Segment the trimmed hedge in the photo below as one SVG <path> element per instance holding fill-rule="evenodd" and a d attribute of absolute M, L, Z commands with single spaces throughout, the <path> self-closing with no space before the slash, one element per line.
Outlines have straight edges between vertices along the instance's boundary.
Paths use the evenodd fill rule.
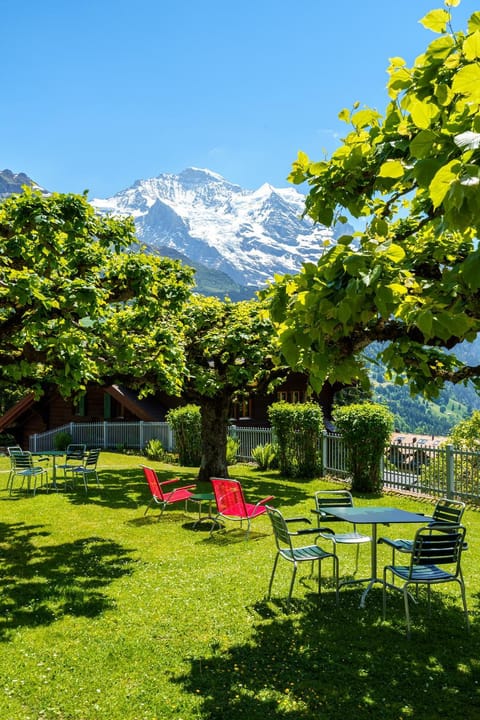
<path fill-rule="evenodd" d="M 362 403 L 336 408 L 334 412 L 334 419 L 337 430 L 341 433 L 347 449 L 347 458 L 348 468 L 352 476 L 352 490 L 361 492 L 372 493 L 380 492 L 382 488 L 382 479 L 380 467 L 381 459 L 394 427 L 394 416 L 384 405 L 370 403 Z"/>
<path fill-rule="evenodd" d="M 320 436 L 323 429 L 323 415 L 320 406 L 314 403 L 293 404 L 284 402 L 272 403 L 268 410 L 268 414 L 275 435 L 278 464 L 281 474 L 288 478 L 296 477 L 313 478 L 321 471 L 321 459 Z"/>

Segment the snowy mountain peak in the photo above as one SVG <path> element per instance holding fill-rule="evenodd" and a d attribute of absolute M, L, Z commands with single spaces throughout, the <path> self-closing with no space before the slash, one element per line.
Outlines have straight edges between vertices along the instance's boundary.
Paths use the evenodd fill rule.
<path fill-rule="evenodd" d="M 321 254 L 326 240 L 333 240 L 333 231 L 320 225 L 314 226 L 308 218 L 302 218 L 304 207 L 304 196 L 293 188 L 275 188 L 266 182 L 255 191 L 243 189 L 210 170 L 191 167 L 178 174 L 162 174 L 154 178 L 136 181 L 132 186 L 107 199 L 95 199 L 91 202 L 99 211 L 121 215 L 132 215 L 135 219 L 139 240 L 153 248 L 168 248 L 210 268 L 224 272 L 239 284 L 260 287 L 273 278 L 274 274 L 297 273 L 304 261 L 316 262 Z"/>
<path fill-rule="evenodd" d="M 178 176 L 181 181 L 187 183 L 203 183 L 211 181 L 212 182 L 220 182 L 229 184 L 223 176 L 208 169 L 203 169 L 194 167 L 190 167 L 182 171 Z"/>

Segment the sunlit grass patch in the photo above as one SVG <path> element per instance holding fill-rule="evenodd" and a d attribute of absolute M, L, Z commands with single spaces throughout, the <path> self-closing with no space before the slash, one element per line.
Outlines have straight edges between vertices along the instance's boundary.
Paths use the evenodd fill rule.
<path fill-rule="evenodd" d="M 102 452 L 100 466 L 100 489 L 38 493 L 35 498 L 0 492 L 0 570 L 1 586 L 0 601 L 0 718 L 20 720 L 153 720 L 211 720 L 283 718 L 306 720 L 357 718 L 439 718 L 457 716 L 460 701 L 464 719 L 479 718 L 480 642 L 478 627 L 480 522 L 478 511 L 468 509 L 464 517 L 470 539 L 464 567 L 472 625 L 471 635 L 466 634 L 458 595 L 453 588 L 434 592 L 431 617 L 424 602 L 412 607 L 412 640 L 406 641 L 402 599 L 395 594 L 388 598 L 387 622 L 381 621 L 381 589 L 374 587 L 363 610 L 358 609 L 361 586 L 342 589 L 337 608 L 327 565 L 322 569 L 325 582 L 320 599 L 309 567 L 300 567 L 289 613 L 286 602 L 292 567 L 278 567 L 272 599 L 265 601 L 275 550 L 268 517 L 257 518 L 247 542 L 237 523 L 225 523 L 225 529 L 210 539 L 208 532 L 192 530 L 199 509 L 168 508 L 159 521 L 156 509 L 143 516 L 149 497 L 138 457 Z M 288 516 L 311 515 L 314 490 L 332 486 L 332 481 L 285 481 L 274 471 L 259 474 L 249 465 L 236 465 L 231 470 L 253 498 L 273 494 L 277 506 Z M 357 503 L 375 502 L 428 512 L 432 504 L 399 495 L 373 499 L 356 498 Z M 155 464 L 162 480 L 178 474 L 186 481 L 195 481 L 195 469 Z M 354 555 L 347 551 L 340 556 L 340 572 L 353 573 Z M 361 551 L 359 575 L 369 574 L 370 555 L 368 546 Z M 391 554 L 379 545 L 379 567 Z M 3 458 L 0 462 L 0 488 L 8 466 Z M 411 527 L 395 527 L 395 536 L 411 531 Z"/>

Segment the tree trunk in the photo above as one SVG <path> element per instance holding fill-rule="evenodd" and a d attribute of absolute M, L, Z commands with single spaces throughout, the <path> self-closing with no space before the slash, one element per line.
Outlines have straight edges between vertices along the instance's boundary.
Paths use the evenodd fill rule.
<path fill-rule="evenodd" d="M 323 384 L 321 391 L 316 396 L 318 401 L 322 408 L 324 420 L 330 423 L 332 422 L 333 406 L 335 398 L 335 394 L 347 386 L 339 382 L 331 384 L 328 381 Z"/>
<path fill-rule="evenodd" d="M 230 402 L 230 396 L 221 394 L 213 398 L 201 398 L 201 424 L 202 456 L 198 479 L 202 481 L 207 481 L 212 477 L 219 477 L 228 478 L 228 472 L 226 454 L 228 423 L 228 414 Z"/>

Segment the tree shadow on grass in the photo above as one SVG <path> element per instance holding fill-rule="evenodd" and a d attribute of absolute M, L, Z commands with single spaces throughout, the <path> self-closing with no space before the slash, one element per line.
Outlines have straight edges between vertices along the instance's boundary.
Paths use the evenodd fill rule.
<path fill-rule="evenodd" d="M 148 503 L 151 496 L 148 491 L 148 487 L 145 483 L 141 469 L 106 469 L 98 471 L 100 486 L 96 484 L 95 480 L 89 479 L 88 488 L 86 493 L 82 482 L 77 482 L 74 488 L 69 483 L 65 489 L 59 481 L 59 492 L 64 492 L 73 504 L 83 504 L 87 503 L 114 509 L 132 509 Z"/>
<path fill-rule="evenodd" d="M 82 483 L 77 483 L 75 488 L 67 487 L 65 492 L 73 504 L 92 504 L 113 509 L 142 509 L 142 514 L 152 498 L 142 470 L 139 465 L 138 469 L 132 468 L 112 469 L 108 468 L 99 470 L 99 477 L 100 487 L 97 486 L 95 481 L 89 481 L 87 494 Z M 180 477 L 179 484 L 186 484 L 195 483 L 196 469 L 189 472 L 175 472 L 175 468 L 156 469 L 159 480 L 163 481 L 178 476 Z M 59 492 L 64 492 L 63 487 L 60 486 Z"/>
<path fill-rule="evenodd" d="M 32 626 L 47 625 L 66 615 L 94 617 L 113 607 L 112 601 L 101 591 L 114 580 L 132 572 L 133 561 L 128 550 L 111 540 L 99 537 L 86 537 L 73 542 L 54 545 L 37 544 L 36 539 L 50 536 L 40 525 L 27 525 L 23 523 L 0 523 L 0 640 L 7 640 L 12 632 L 22 626 Z"/>
<path fill-rule="evenodd" d="M 285 601 L 261 602 L 238 613 L 238 622 L 255 619 L 250 638 L 243 644 L 223 649 L 220 642 L 212 646 L 204 655 L 187 658 L 190 666 L 189 672 L 170 680 L 202 700 L 198 715 L 207 720 L 221 720 L 225 718 L 319 720 L 418 718 L 429 720 L 458 716 L 459 712 L 465 720 L 477 720 L 480 715 L 480 634 L 478 625 L 474 623 L 470 635 L 466 632 L 463 615 L 457 597 L 435 603 L 430 618 L 424 608 L 416 612 L 410 641 L 406 639 L 402 601 L 400 596 L 391 601 L 386 623 L 381 620 L 381 590 L 371 591 L 366 609 L 358 609 L 359 593 L 353 590 L 342 592 L 339 607 L 335 605 L 333 591 L 323 591 L 320 600 L 316 593 L 293 599 L 290 614 L 285 614 Z"/>
<path fill-rule="evenodd" d="M 243 474 L 235 468 L 232 472 L 232 477 L 241 482 L 246 498 L 248 502 L 256 502 L 266 496 L 273 495 L 274 499 L 270 504 L 285 507 L 297 505 L 309 498 L 313 500 L 311 488 L 311 481 L 300 480 L 298 481 L 290 479 L 287 481 L 279 475 L 278 471 L 256 473 L 255 476 Z"/>
<path fill-rule="evenodd" d="M 251 529 L 247 539 L 247 531 L 248 530 L 236 527 L 229 529 L 225 527 L 219 530 L 215 530 L 211 536 L 204 538 L 205 542 L 209 542 L 216 545 L 221 546 L 248 542 L 251 543 L 262 539 L 271 536 L 271 532 L 263 532 L 259 530 Z"/>

